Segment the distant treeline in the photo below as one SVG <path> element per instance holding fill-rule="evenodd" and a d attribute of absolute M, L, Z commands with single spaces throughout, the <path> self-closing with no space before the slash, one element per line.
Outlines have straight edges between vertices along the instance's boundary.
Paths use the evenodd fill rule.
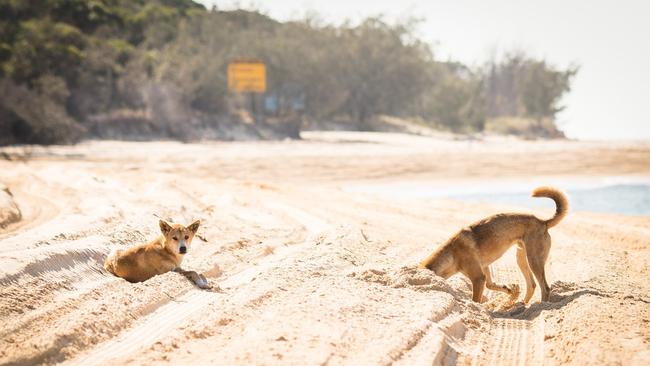
<path fill-rule="evenodd" d="M 413 23 L 389 24 L 378 18 L 370 18 L 357 25 L 345 24 L 337 26 L 321 23 L 313 19 L 281 23 L 257 12 L 208 10 L 189 0 L 0 0 L 0 144 L 21 143 L 70 143 L 84 137 L 117 138 L 238 138 L 259 132 L 264 129 L 241 113 L 246 101 L 228 91 L 226 69 L 231 60 L 244 57 L 263 60 L 267 64 L 268 92 L 276 101 L 275 123 L 299 127 L 305 121 L 333 121 L 356 128 L 370 128 L 373 120 L 382 115 L 396 116 L 434 127 L 459 132 L 491 131 L 553 137 L 561 136 L 554 123 L 556 113 L 561 110 L 560 99 L 569 89 L 577 68 L 561 70 L 523 53 L 512 53 L 476 69 L 457 63 L 437 60 L 431 47 L 414 36 Z M 298 112 L 291 107 L 294 100 L 302 101 Z"/>

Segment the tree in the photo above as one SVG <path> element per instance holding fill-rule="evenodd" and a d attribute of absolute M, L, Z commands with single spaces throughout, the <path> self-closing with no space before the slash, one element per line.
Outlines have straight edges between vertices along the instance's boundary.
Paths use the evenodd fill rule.
<path fill-rule="evenodd" d="M 537 119 L 546 118 L 554 119 L 556 114 L 564 108 L 559 105 L 562 96 L 570 90 L 571 79 L 578 73 L 578 67 L 572 66 L 565 70 L 560 70 L 549 65 L 543 60 L 537 60 L 526 56 L 521 52 L 517 52 L 506 55 L 503 61 L 499 63 L 493 62 L 488 65 L 486 75 L 486 93 L 489 117 L 513 116 L 520 117 L 529 117 Z"/>

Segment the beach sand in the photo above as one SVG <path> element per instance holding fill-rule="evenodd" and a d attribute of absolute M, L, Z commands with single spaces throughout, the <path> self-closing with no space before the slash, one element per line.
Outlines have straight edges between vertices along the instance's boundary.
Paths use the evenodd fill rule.
<path fill-rule="evenodd" d="M 348 365 L 493 364 L 608 364 L 647 365 L 650 361 L 650 218 L 574 211 L 550 231 L 553 243 L 546 273 L 552 288 L 551 302 L 540 303 L 539 289 L 528 306 L 487 290 L 487 304 L 473 304 L 468 281 L 461 274 L 445 281 L 426 270 L 415 269 L 416 264 L 461 227 L 490 214 L 519 208 L 438 198 L 402 198 L 349 191 L 350 186 L 397 182 L 431 182 L 441 187 L 523 180 L 543 184 L 549 180 L 606 177 L 650 177 L 650 144 L 559 141 L 526 141 L 508 138 L 466 139 L 371 133 L 310 132 L 300 141 L 266 142 L 208 142 L 204 143 L 91 141 L 74 146 L 1 148 L 0 181 L 12 192 L 3 202 L 15 201 L 23 218 L 0 229 L 0 364 L 249 364 Z M 203 272 L 215 288 L 201 291 L 177 273 L 168 273 L 134 285 L 103 271 L 102 264 L 110 249 L 127 247 L 157 236 L 159 218 L 187 224 L 197 218 L 203 222 L 182 267 Z M 524 284 L 511 250 L 491 267 L 496 282 Z M 553 209 L 532 210 L 539 217 L 551 217 Z"/>

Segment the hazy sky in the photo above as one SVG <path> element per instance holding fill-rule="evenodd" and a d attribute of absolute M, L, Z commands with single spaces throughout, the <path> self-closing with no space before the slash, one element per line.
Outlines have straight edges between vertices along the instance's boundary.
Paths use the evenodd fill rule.
<path fill-rule="evenodd" d="M 317 12 L 326 21 L 338 23 L 347 18 L 358 20 L 367 16 L 383 14 L 388 21 L 416 17 L 425 19 L 418 29 L 418 37 L 433 44 L 436 57 L 443 60 L 448 58 L 472 65 L 481 65 L 495 53 L 520 48 L 533 56 L 544 58 L 556 66 L 565 67 L 573 63 L 579 64 L 581 68 L 573 84 L 573 89 L 563 102 L 568 108 L 558 116 L 558 123 L 569 137 L 584 139 L 650 139 L 650 1 L 560 0 L 529 1 L 513 0 L 445 0 L 411 1 L 380 0 L 368 1 L 336 0 L 318 1 L 314 0 L 224 1 L 201 0 L 207 7 L 216 2 L 220 10 L 238 7 L 259 9 L 279 20 L 297 19 L 310 12 Z"/>

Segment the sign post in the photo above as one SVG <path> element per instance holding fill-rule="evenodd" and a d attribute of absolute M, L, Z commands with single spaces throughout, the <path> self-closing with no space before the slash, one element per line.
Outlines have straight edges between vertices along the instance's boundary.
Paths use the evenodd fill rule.
<path fill-rule="evenodd" d="M 251 111 L 256 121 L 259 115 L 256 106 L 256 93 L 261 94 L 266 92 L 266 66 L 262 61 L 256 60 L 249 60 L 244 59 L 232 61 L 228 66 L 228 87 L 230 91 L 241 93 L 250 93 L 251 107 Z"/>
<path fill-rule="evenodd" d="M 245 61 L 233 61 L 228 66 L 228 84 L 229 90 L 236 92 L 243 92 L 262 93 L 266 92 L 266 67 L 264 63 L 260 61 Z"/>

